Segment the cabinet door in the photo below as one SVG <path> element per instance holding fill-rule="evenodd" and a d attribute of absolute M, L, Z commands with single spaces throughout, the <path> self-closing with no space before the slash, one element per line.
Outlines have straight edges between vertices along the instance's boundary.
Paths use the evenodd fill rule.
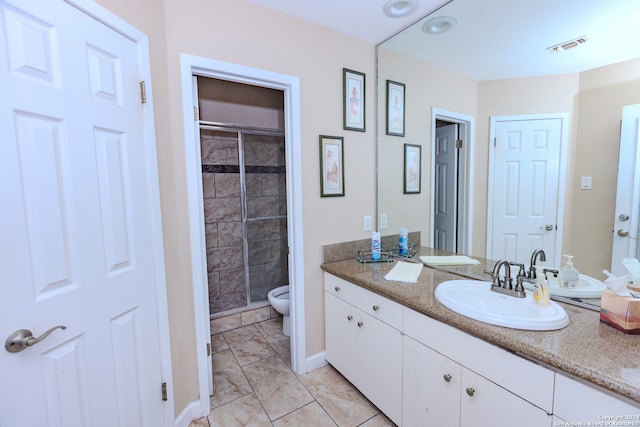
<path fill-rule="evenodd" d="M 351 382 L 357 386 L 359 381 L 356 377 L 359 371 L 358 358 L 354 353 L 358 348 L 356 341 L 358 335 L 355 325 L 357 321 L 355 316 L 359 311 L 354 307 L 329 293 L 325 292 L 325 335 L 326 347 L 325 356 L 326 360 Z"/>
<path fill-rule="evenodd" d="M 552 427 L 552 416 L 544 411 L 479 375 L 463 368 L 462 376 L 461 397 L 460 401 L 461 409 L 460 427 L 484 427 L 488 426 L 497 427 Z"/>
<path fill-rule="evenodd" d="M 460 391 L 462 370 L 461 366 L 440 354 L 405 335 L 403 350 L 403 427 L 425 427 L 458 426 L 460 421 Z"/>
<path fill-rule="evenodd" d="M 402 333 L 383 322 L 361 311 L 356 324 L 358 336 L 355 343 L 357 350 L 353 355 L 359 372 L 359 383 L 355 383 L 362 393 L 396 424 L 400 424 L 402 409 Z"/>

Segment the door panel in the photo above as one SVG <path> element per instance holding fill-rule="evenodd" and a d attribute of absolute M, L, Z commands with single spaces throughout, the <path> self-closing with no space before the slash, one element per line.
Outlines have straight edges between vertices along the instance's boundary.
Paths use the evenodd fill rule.
<path fill-rule="evenodd" d="M 548 260 L 552 262 L 556 259 L 556 249 L 558 202 L 562 119 L 511 120 L 497 121 L 495 125 L 495 146 L 493 150 L 493 168 L 492 172 L 493 198 L 489 201 L 492 207 L 491 224 L 491 233 L 488 237 L 488 258 L 526 261 L 535 249 L 544 249 Z"/>
<path fill-rule="evenodd" d="M 434 177 L 436 181 L 435 185 L 434 216 L 434 248 L 456 252 L 456 246 L 457 234 L 456 226 L 457 216 L 456 202 L 457 198 L 457 177 L 458 171 L 456 143 L 457 135 L 457 125 L 454 124 L 436 128 L 435 167 Z"/>
<path fill-rule="evenodd" d="M 0 227 L 0 335 L 5 339 L 14 331 L 25 328 L 38 337 L 53 326 L 66 325 L 41 342 L 14 354 L 0 349 L 0 368 L 5 386 L 0 387 L 0 424 L 9 427 L 23 425 L 27 413 L 30 425 L 59 426 L 108 425 L 133 426 L 162 425 L 164 412 L 160 391 L 161 377 L 156 299 L 156 273 L 153 256 L 150 198 L 147 193 L 155 181 L 146 168 L 147 156 L 143 112 L 139 89 L 141 60 L 136 43 L 63 1 L 11 1 L 0 1 L 0 94 L 0 124 L 6 133 L 0 148 L 1 205 Z"/>

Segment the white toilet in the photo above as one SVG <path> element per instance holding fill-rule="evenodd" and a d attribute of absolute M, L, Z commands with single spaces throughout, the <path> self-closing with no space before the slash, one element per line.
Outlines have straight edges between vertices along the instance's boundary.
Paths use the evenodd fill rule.
<path fill-rule="evenodd" d="M 275 288 L 268 293 L 268 301 L 276 311 L 283 315 L 283 334 L 288 337 L 290 334 L 290 313 L 289 290 L 289 285 L 286 285 Z"/>

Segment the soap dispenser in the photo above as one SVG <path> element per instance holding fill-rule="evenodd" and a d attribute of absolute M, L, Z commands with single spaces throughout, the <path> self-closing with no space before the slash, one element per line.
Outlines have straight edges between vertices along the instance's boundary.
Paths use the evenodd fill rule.
<path fill-rule="evenodd" d="M 560 269 L 559 276 L 560 286 L 566 288 L 574 288 L 577 286 L 579 279 L 579 274 L 577 270 L 573 266 L 573 261 L 572 263 L 573 256 L 567 255 L 562 256 L 567 257 L 567 261 L 565 265 Z"/>
<path fill-rule="evenodd" d="M 542 266 L 536 266 L 536 274 L 537 278 L 533 290 L 533 297 L 536 303 L 542 306 L 548 306 L 550 302 L 550 297 L 549 284 L 545 276 L 544 271 Z"/>

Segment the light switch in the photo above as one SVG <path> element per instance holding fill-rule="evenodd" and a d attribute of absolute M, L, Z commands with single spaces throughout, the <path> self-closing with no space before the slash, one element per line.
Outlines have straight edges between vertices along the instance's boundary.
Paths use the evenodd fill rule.
<path fill-rule="evenodd" d="M 387 227 L 387 214 L 385 213 L 386 214 L 381 214 L 379 220 L 379 229 L 386 229 Z"/>
<path fill-rule="evenodd" d="M 365 232 L 367 231 L 371 231 L 372 229 L 372 218 L 370 215 L 366 215 L 365 217 L 364 215 L 364 226 L 363 228 Z"/>
<path fill-rule="evenodd" d="M 591 190 L 592 188 L 592 177 L 590 176 L 584 176 L 582 177 L 581 178 L 581 184 L 580 189 L 585 190 Z"/>

